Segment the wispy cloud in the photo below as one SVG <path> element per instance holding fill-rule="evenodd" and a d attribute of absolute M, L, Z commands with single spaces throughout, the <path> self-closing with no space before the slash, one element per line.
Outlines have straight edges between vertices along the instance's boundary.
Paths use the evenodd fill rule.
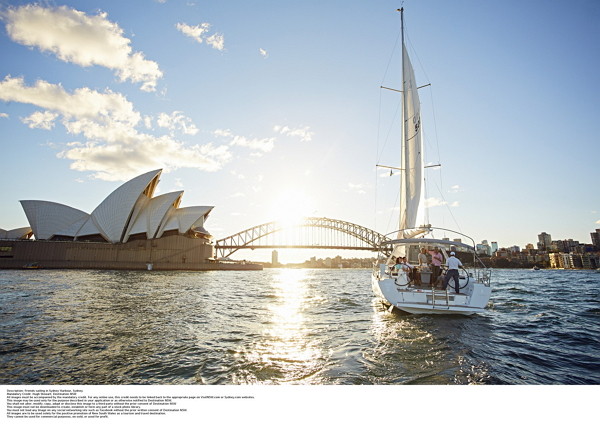
<path fill-rule="evenodd" d="M 207 34 L 211 28 L 211 24 L 207 23 L 203 23 L 193 26 L 183 23 L 177 23 L 176 28 L 185 35 L 194 39 L 200 44 L 204 42 L 211 47 L 220 51 L 224 51 L 224 35 L 217 33 L 210 35 Z"/>
<path fill-rule="evenodd" d="M 245 175 L 238 172 L 234 170 L 231 170 L 230 173 L 235 177 L 238 179 L 245 179 Z"/>
<path fill-rule="evenodd" d="M 299 137 L 300 141 L 304 142 L 311 141 L 314 133 L 309 131 L 310 128 L 308 126 L 300 128 L 293 128 L 286 126 L 277 125 L 272 129 L 276 132 L 286 136 L 295 137 Z"/>
<path fill-rule="evenodd" d="M 226 129 L 217 129 L 212 133 L 216 136 L 224 138 L 228 138 L 228 145 L 233 146 L 247 147 L 254 150 L 258 150 L 264 152 L 270 152 L 274 148 L 275 138 L 250 138 L 239 135 L 233 134 L 230 130 Z"/>
<path fill-rule="evenodd" d="M 264 58 L 268 58 L 268 52 L 264 49 L 263 48 L 259 48 L 259 52 L 262 57 Z"/>
<path fill-rule="evenodd" d="M 195 135 L 198 133 L 198 129 L 190 118 L 185 116 L 181 111 L 175 111 L 171 114 L 161 113 L 158 118 L 157 123 L 160 127 L 166 128 L 172 131 L 181 130 L 184 134 L 191 135 Z"/>
<path fill-rule="evenodd" d="M 55 54 L 59 59 L 85 67 L 97 65 L 113 69 L 121 81 L 129 81 L 142 84 L 141 89 L 145 91 L 155 91 L 158 79 L 163 75 L 157 63 L 146 59 L 143 53 L 133 51 L 130 45 L 131 40 L 123 36 L 123 31 L 117 24 L 107 20 L 107 13 L 101 12 L 96 15 L 88 15 L 83 12 L 65 6 L 55 7 L 45 7 L 35 4 L 9 8 L 5 14 L 6 27 L 9 37 L 15 42 Z"/>
<path fill-rule="evenodd" d="M 600 219 L 595 222 L 595 223 L 600 225 Z"/>
<path fill-rule="evenodd" d="M 36 128 L 48 130 L 51 130 L 54 126 L 55 121 L 59 114 L 49 111 L 40 112 L 42 111 L 38 111 L 21 120 L 31 128 Z"/>
<path fill-rule="evenodd" d="M 265 138 L 261 139 L 255 138 L 249 138 L 242 136 L 236 136 L 231 140 L 230 145 L 237 146 L 245 147 L 256 150 L 259 150 L 263 152 L 268 152 L 272 150 L 274 146 L 275 138 Z"/>
<path fill-rule="evenodd" d="M 462 192 L 463 190 L 460 185 L 453 185 L 448 192 L 451 193 L 455 193 Z"/>
<path fill-rule="evenodd" d="M 426 208 L 431 208 L 441 206 L 459 207 L 459 203 L 458 201 L 454 201 L 450 203 L 441 199 L 437 197 L 431 197 L 426 199 L 425 199 L 424 203 Z"/>
<path fill-rule="evenodd" d="M 134 125 L 140 120 L 140 114 L 134 111 L 133 104 L 122 95 L 108 90 L 103 93 L 83 87 L 75 90 L 71 93 L 67 91 L 59 84 L 54 84 L 41 80 L 37 81 L 34 85 L 28 86 L 22 77 L 14 78 L 8 75 L 0 84 L 0 99 L 10 102 L 16 102 L 34 105 L 49 110 L 56 111 L 68 119 L 74 118 L 101 119 L 111 120 Z"/>
<path fill-rule="evenodd" d="M 6 113 L 4 113 L 0 112 L 0 118 L 9 118 L 9 115 Z"/>
<path fill-rule="evenodd" d="M 348 187 L 350 190 L 359 194 L 366 194 L 365 188 L 366 186 L 362 184 L 358 184 L 348 183 Z"/>
<path fill-rule="evenodd" d="M 106 180 L 125 180 L 140 172 L 161 166 L 167 170 L 182 167 L 192 167 L 207 171 L 217 171 L 232 157 L 229 146 L 209 143 L 203 145 L 183 143 L 168 135 L 156 136 L 140 132 L 137 127 L 146 123 L 128 100 L 123 95 L 109 91 L 99 92 L 86 88 L 77 89 L 72 92 L 66 91 L 62 86 L 38 80 L 34 85 L 27 86 L 22 78 L 13 78 L 9 76 L 0 82 L 0 101 L 27 103 L 45 109 L 46 112 L 33 114 L 22 120 L 31 127 L 48 128 L 53 121 L 60 121 L 69 134 L 82 137 L 84 141 L 74 141 L 68 144 L 66 148 L 58 153 L 58 157 L 71 160 L 71 168 L 78 171 L 91 171 L 95 177 Z M 176 115 L 168 116 L 165 124 L 174 127 L 173 118 L 187 118 L 176 111 Z"/>

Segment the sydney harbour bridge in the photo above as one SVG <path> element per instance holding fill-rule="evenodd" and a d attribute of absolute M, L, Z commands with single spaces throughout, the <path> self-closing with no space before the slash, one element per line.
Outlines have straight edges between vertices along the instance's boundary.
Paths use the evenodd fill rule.
<path fill-rule="evenodd" d="M 389 238 L 375 231 L 359 225 L 345 221 L 327 218 L 307 217 L 294 223 L 276 222 L 271 222 L 258 225 L 216 241 L 215 246 L 218 257 L 227 258 L 237 251 L 243 249 L 280 249 L 284 248 L 327 249 L 364 250 L 376 251 L 380 250 L 379 244 Z"/>

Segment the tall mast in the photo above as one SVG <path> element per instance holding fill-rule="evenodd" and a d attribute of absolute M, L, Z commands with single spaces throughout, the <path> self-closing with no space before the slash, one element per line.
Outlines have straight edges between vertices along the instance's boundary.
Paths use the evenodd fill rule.
<path fill-rule="evenodd" d="M 403 15 L 404 9 L 400 7 L 399 11 L 401 16 L 401 58 L 401 70 L 402 92 L 402 107 L 401 124 L 402 132 L 401 153 L 402 161 L 401 166 L 402 168 L 400 177 L 402 183 L 403 193 L 401 193 L 400 206 L 400 222 L 402 219 L 406 220 L 407 210 L 407 202 L 409 194 L 408 183 L 409 172 L 407 171 L 408 167 L 408 149 L 406 131 L 407 133 L 406 120 L 406 92 L 404 68 L 405 43 L 404 42 L 404 19 Z M 402 229 L 408 228 L 413 226 L 398 226 Z"/>

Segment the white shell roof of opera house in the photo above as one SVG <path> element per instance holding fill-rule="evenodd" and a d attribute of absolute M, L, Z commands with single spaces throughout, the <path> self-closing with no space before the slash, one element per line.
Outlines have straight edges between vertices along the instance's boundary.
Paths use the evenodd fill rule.
<path fill-rule="evenodd" d="M 32 233 L 38 240 L 50 240 L 54 238 L 79 240 L 100 235 L 106 242 L 117 243 L 127 242 L 131 235 L 145 234 L 147 239 L 160 238 L 166 231 L 176 231 L 182 235 L 191 231 L 208 234 L 204 228 L 204 222 L 213 208 L 212 206 L 198 206 L 179 208 L 184 191 L 177 191 L 155 196 L 154 192 L 158 184 L 163 169 L 158 169 L 138 176 L 121 185 L 110 194 L 89 214 L 83 211 L 58 203 L 39 200 L 22 200 L 21 203 L 31 228 L 21 228 L 10 231 L 0 230 L 0 237 L 18 239 Z"/>

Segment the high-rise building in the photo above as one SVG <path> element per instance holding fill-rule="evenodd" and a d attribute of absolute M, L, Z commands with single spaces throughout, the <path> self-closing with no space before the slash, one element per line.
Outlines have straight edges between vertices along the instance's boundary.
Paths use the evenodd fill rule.
<path fill-rule="evenodd" d="M 596 248 L 596 249 L 600 250 L 600 229 L 596 229 L 596 231 L 590 233 L 592 241 L 592 243 Z"/>
<path fill-rule="evenodd" d="M 551 249 L 552 242 L 551 235 L 545 232 L 543 232 L 538 235 L 538 240 L 537 247 L 538 245 L 538 250 L 546 251 Z"/>
<path fill-rule="evenodd" d="M 476 247 L 477 254 L 491 256 L 492 253 L 490 245 L 489 245 L 487 240 L 482 240 L 481 244 L 477 244 Z"/>
<path fill-rule="evenodd" d="M 498 251 L 498 243 L 496 241 L 492 241 L 491 246 L 491 250 L 492 254 Z"/>
<path fill-rule="evenodd" d="M 273 250 L 272 253 L 272 264 L 275 265 L 279 265 L 278 256 L 278 252 L 277 250 Z"/>

